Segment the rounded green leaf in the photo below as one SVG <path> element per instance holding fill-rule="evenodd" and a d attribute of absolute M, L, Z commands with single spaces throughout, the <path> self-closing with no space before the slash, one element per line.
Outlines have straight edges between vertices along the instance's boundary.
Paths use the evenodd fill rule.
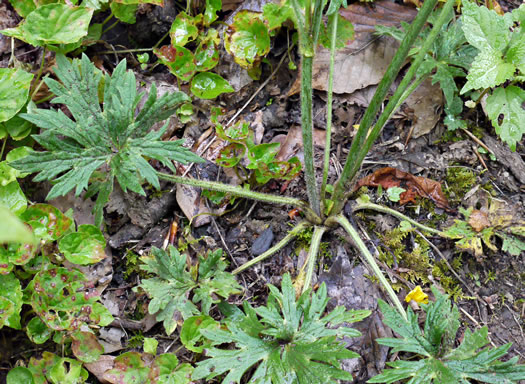
<path fill-rule="evenodd" d="M 201 354 L 204 348 L 208 348 L 212 345 L 211 341 L 202 335 L 200 331 L 202 329 L 206 329 L 215 330 L 220 328 L 220 324 L 209 316 L 203 315 L 199 316 L 192 316 L 185 320 L 181 329 L 180 339 L 182 343 L 187 349 Z"/>
<path fill-rule="evenodd" d="M 97 361 L 102 353 L 104 352 L 104 348 L 102 346 L 98 341 L 97 337 L 91 332 L 86 332 L 81 331 L 75 332 L 72 336 L 72 342 L 71 347 L 74 355 L 81 361 L 85 363 L 91 363 Z"/>
<path fill-rule="evenodd" d="M 187 44 L 187 43 L 196 39 L 199 33 L 198 28 L 196 24 L 202 21 L 202 15 L 200 14 L 194 18 L 194 17 L 188 15 L 184 12 L 180 12 L 177 16 L 172 25 L 170 29 L 169 33 L 171 40 L 172 45 L 177 46 L 183 46 Z"/>
<path fill-rule="evenodd" d="M 85 7 L 73 7 L 63 4 L 47 4 L 36 9 L 27 16 L 26 20 L 16 28 L 7 29 L 2 31 L 3 34 L 16 37 L 30 44 L 37 46 L 44 46 L 54 44 L 68 44 L 77 42 L 83 37 L 87 35 L 89 24 L 92 18 L 93 10 Z"/>
<path fill-rule="evenodd" d="M 0 68 L 0 122 L 7 121 L 17 114 L 23 107 L 28 99 L 30 86 L 34 75 L 23 70 L 19 69 Z"/>
<path fill-rule="evenodd" d="M 33 376 L 30 370 L 24 367 L 19 366 L 11 369 L 7 375 L 7 379 L 6 384 L 34 384 Z"/>
<path fill-rule="evenodd" d="M 136 23 L 136 13 L 138 8 L 138 4 L 121 4 L 117 2 L 113 1 L 110 4 L 110 8 L 114 16 L 121 21 L 125 23 L 132 24 Z"/>
<path fill-rule="evenodd" d="M 5 325 L 12 328 L 20 329 L 20 312 L 22 305 L 22 291 L 20 281 L 12 273 L 5 275 L 0 275 L 0 329 Z"/>
<path fill-rule="evenodd" d="M 217 65 L 219 61 L 219 56 L 218 45 L 220 41 L 216 30 L 210 30 L 206 39 L 203 39 L 200 43 L 195 52 L 195 62 L 197 71 L 202 72 L 209 71 Z"/>
<path fill-rule="evenodd" d="M 14 181 L 4 186 L 0 184 L 0 205 L 2 205 L 9 209 L 13 214 L 19 215 L 25 211 L 27 207 L 27 200 L 17 181 Z"/>
<path fill-rule="evenodd" d="M 220 76 L 214 73 L 204 72 L 198 74 L 192 79 L 191 84 L 191 92 L 197 97 L 204 99 L 212 99 L 218 96 L 223 93 L 230 93 L 235 91 L 228 82 Z"/>
<path fill-rule="evenodd" d="M 36 237 L 47 241 L 48 240 L 52 241 L 56 240 L 65 234 L 71 226 L 72 220 L 63 214 L 60 210 L 53 206 L 46 204 L 36 204 L 30 207 L 19 217 L 33 228 Z"/>
<path fill-rule="evenodd" d="M 225 49 L 233 56 L 236 63 L 245 68 L 251 68 L 257 65 L 260 58 L 268 53 L 270 49 L 270 37 L 267 25 L 263 21 L 261 13 L 244 10 L 236 14 L 233 24 L 228 28 L 224 35 L 224 41 Z"/>
<path fill-rule="evenodd" d="M 196 71 L 195 58 L 191 51 L 181 46 L 174 46 L 170 45 L 168 46 L 164 46 L 159 49 L 154 51 L 161 63 L 167 66 L 171 73 L 178 77 L 181 81 L 188 81 L 192 78 Z"/>
<path fill-rule="evenodd" d="M 68 234 L 60 239 L 59 244 L 58 244 L 60 252 L 62 252 L 67 260 L 72 263 L 82 265 L 94 264 L 102 260 L 106 257 L 104 250 L 106 242 L 102 233 L 96 226 L 85 224 L 79 226 L 77 232 Z"/>
<path fill-rule="evenodd" d="M 29 322 L 26 327 L 26 331 L 29 338 L 33 343 L 38 344 L 42 344 L 47 341 L 52 336 L 53 330 L 47 327 L 47 326 L 38 316 L 32 318 Z"/>
<path fill-rule="evenodd" d="M 145 353 L 150 353 L 148 354 L 156 355 L 158 345 L 158 341 L 156 339 L 152 338 L 145 338 L 144 341 L 143 348 Z"/>
<path fill-rule="evenodd" d="M 117 383 L 146 383 L 148 378 L 149 368 L 145 366 L 141 353 L 135 352 L 127 352 L 117 357 L 114 361 L 114 368 L 106 372 L 103 377 L 110 382 Z"/>
<path fill-rule="evenodd" d="M 36 274 L 33 280 L 34 284 L 30 298 L 30 303 L 34 310 L 46 325 L 56 331 L 77 330 L 86 325 L 107 325 L 109 319 L 107 315 L 107 309 L 98 302 L 99 294 L 93 286 L 79 270 L 70 270 L 60 267 L 48 269 Z"/>
<path fill-rule="evenodd" d="M 219 17 L 215 14 L 222 9 L 222 1 L 220 0 L 206 0 L 206 6 L 204 14 L 204 24 L 209 25 L 217 19 Z"/>
<path fill-rule="evenodd" d="M 87 380 L 89 373 L 82 367 L 82 363 L 74 359 L 68 358 L 61 358 L 59 362 L 54 365 L 49 372 L 49 377 L 52 383 L 79 384 L 84 382 Z"/>

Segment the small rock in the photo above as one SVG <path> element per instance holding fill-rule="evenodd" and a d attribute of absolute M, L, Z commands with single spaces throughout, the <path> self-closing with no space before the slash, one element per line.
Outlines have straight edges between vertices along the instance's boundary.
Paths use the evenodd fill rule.
<path fill-rule="evenodd" d="M 271 226 L 261 233 L 261 235 L 253 242 L 252 249 L 252 255 L 257 256 L 263 253 L 269 249 L 272 243 L 274 238 L 274 234 L 271 228 Z"/>

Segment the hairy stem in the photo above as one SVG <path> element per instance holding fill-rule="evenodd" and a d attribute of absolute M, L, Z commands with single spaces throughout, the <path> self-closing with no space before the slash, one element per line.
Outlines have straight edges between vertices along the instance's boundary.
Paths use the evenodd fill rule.
<path fill-rule="evenodd" d="M 321 188 L 321 196 L 320 198 L 323 212 L 325 210 L 326 188 L 330 159 L 331 139 L 332 117 L 333 108 L 332 104 L 333 96 L 333 76 L 335 61 L 336 41 L 338 17 L 338 11 L 329 17 L 330 33 L 330 56 L 329 71 L 328 84 L 326 108 L 326 140 L 324 152 L 323 172 Z"/>
<path fill-rule="evenodd" d="M 157 176 L 161 179 L 179 184 L 183 184 L 210 190 L 228 193 L 240 197 L 276 204 L 291 205 L 300 208 L 305 214 L 309 221 L 316 223 L 320 223 L 321 219 L 309 207 L 307 203 L 299 199 L 290 197 L 274 195 L 247 190 L 241 187 L 205 180 L 199 180 L 191 178 L 173 175 L 157 172 Z"/>
<path fill-rule="evenodd" d="M 354 138 L 342 172 L 340 177 L 334 188 L 334 194 L 333 198 L 335 202 L 332 212 L 337 214 L 341 211 L 344 205 L 344 195 L 349 183 L 353 180 L 362 163 L 359 159 L 366 140 L 373 122 L 390 87 L 404 63 L 410 49 L 438 0 L 427 0 L 423 4 L 396 53 L 383 78 L 379 84 L 375 93 L 361 121 L 359 130 Z"/>
<path fill-rule="evenodd" d="M 316 262 L 322 236 L 326 230 L 326 227 L 322 226 L 315 226 L 313 235 L 311 241 L 307 258 L 307 267 L 305 279 L 302 292 L 304 292 L 310 287 L 314 269 Z"/>
<path fill-rule="evenodd" d="M 275 245 L 262 254 L 235 269 L 232 273 L 237 274 L 258 263 L 264 260 L 280 250 L 284 247 L 291 241 L 301 232 L 310 226 L 311 224 L 305 221 L 298 223 L 281 241 L 280 241 Z"/>
<path fill-rule="evenodd" d="M 363 256 L 366 260 L 374 273 L 381 283 L 394 304 L 402 316 L 406 319 L 407 317 L 405 310 L 394 291 L 377 264 L 374 258 L 360 237 L 357 231 L 343 215 L 340 214 L 332 218 L 346 230 Z"/>
<path fill-rule="evenodd" d="M 373 210 L 384 213 L 389 214 L 401 220 L 407 221 L 414 226 L 420 229 L 429 233 L 435 234 L 441 237 L 448 238 L 450 237 L 445 233 L 436 229 L 426 226 L 410 218 L 395 210 L 378 204 L 372 203 L 358 203 L 357 206 L 353 208 L 353 211 L 364 210 L 368 209 Z"/>
<path fill-rule="evenodd" d="M 317 187 L 314 164 L 313 128 L 313 115 L 312 108 L 313 100 L 312 81 L 313 57 L 309 57 L 302 55 L 301 78 L 301 116 L 302 134 L 304 153 L 304 160 L 305 168 L 304 172 L 308 198 L 310 206 L 317 215 L 321 217 L 320 206 L 320 202 Z"/>

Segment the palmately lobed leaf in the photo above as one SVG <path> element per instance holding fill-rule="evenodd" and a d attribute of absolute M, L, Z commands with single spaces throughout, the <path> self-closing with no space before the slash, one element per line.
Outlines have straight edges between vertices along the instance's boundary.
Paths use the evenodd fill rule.
<path fill-rule="evenodd" d="M 384 317 L 384 322 L 402 337 L 398 339 L 386 338 L 375 340 L 380 344 L 392 347 L 394 352 L 411 352 L 421 355 L 420 359 L 400 360 L 388 363 L 392 369 L 386 369 L 380 374 L 370 379 L 367 383 L 392 383 L 408 378 L 407 384 L 469 384 L 474 380 L 486 383 L 509 384 L 525 379 L 525 365 L 517 365 L 517 357 L 504 362 L 498 360 L 506 354 L 511 345 L 507 344 L 493 349 L 489 347 L 483 349 L 488 343 L 488 332 L 486 326 L 472 333 L 468 328 L 460 345 L 454 349 L 456 333 L 459 328 L 459 312 L 449 301 L 448 296 L 442 294 L 433 287 L 433 292 L 436 297 L 436 302 L 422 306 L 426 313 L 426 318 L 424 330 L 419 329 L 417 317 L 409 307 L 406 320 L 393 308 L 381 300 L 379 304 Z"/>
<path fill-rule="evenodd" d="M 356 353 L 349 351 L 336 337 L 360 335 L 358 331 L 349 332 L 344 328 L 333 329 L 332 325 L 337 325 L 344 321 L 358 321 L 369 315 L 370 311 L 345 311 L 341 306 L 323 317 L 328 300 L 325 283 L 312 295 L 309 290 L 297 298 L 289 274 L 285 274 L 283 278 L 281 290 L 269 284 L 270 294 L 266 305 L 254 309 L 249 303 L 244 302 L 244 312 L 226 321 L 227 329 L 207 328 L 200 332 L 215 345 L 235 343 L 235 349 L 209 348 L 205 354 L 211 358 L 198 362 L 192 377 L 196 380 L 205 378 L 209 380 L 223 374 L 222 383 L 240 383 L 242 379 L 252 383 L 276 384 L 289 383 L 329 384 L 341 380 L 352 380 L 352 375 L 340 368 L 339 360 L 358 357 Z M 246 373 L 255 370 L 249 379 Z"/>
<path fill-rule="evenodd" d="M 202 159 L 183 146 L 181 140 L 164 142 L 161 138 L 168 125 L 157 131 L 151 131 L 152 125 L 171 116 L 182 103 L 188 101 L 189 97 L 180 91 L 157 98 L 156 89 L 153 85 L 143 108 L 136 114 L 136 108 L 143 95 L 136 92 L 136 83 L 134 73 L 126 70 L 126 60 L 122 61 L 115 69 L 112 75 L 106 75 L 104 80 L 101 73 L 85 55 L 79 60 L 69 61 L 64 55 L 57 55 L 57 66 L 55 72 L 59 81 L 52 79 L 45 80 L 51 91 L 57 96 L 52 102 L 65 104 L 74 118 L 67 117 L 61 110 L 36 110 L 20 116 L 41 128 L 41 133 L 32 137 L 47 151 L 32 152 L 24 158 L 10 163 L 15 168 L 29 173 L 38 172 L 35 181 L 52 180 L 56 182 L 48 195 L 48 199 L 63 195 L 74 189 L 77 196 L 89 187 L 92 174 L 97 170 L 107 170 L 105 181 L 92 188 L 91 195 L 99 193 L 94 209 L 97 226 L 102 223 L 102 210 L 110 195 L 115 178 L 124 191 L 128 190 L 145 195 L 142 185 L 144 180 L 159 190 L 160 184 L 155 169 L 148 163 L 147 159 L 154 159 L 173 170 L 173 161 L 185 164 L 192 162 L 202 162 Z M 104 99 L 102 105 L 99 99 L 99 87 L 104 84 Z"/>
<path fill-rule="evenodd" d="M 151 314 L 156 314 L 157 321 L 163 321 L 166 332 L 170 335 L 176 328 L 175 314 L 179 312 L 184 320 L 195 315 L 208 314 L 212 304 L 219 302 L 217 296 L 226 299 L 231 295 L 241 293 L 241 288 L 234 276 L 224 271 L 227 265 L 222 258 L 222 250 L 213 251 L 206 257 L 199 257 L 199 272 L 196 276 L 187 264 L 187 256 L 181 253 L 171 245 L 167 252 L 153 247 L 151 255 L 141 258 L 144 263 L 140 269 L 156 275 L 156 277 L 142 280 L 140 287 L 144 289 L 151 299 L 148 309 Z M 196 306 L 201 303 L 201 310 Z"/>

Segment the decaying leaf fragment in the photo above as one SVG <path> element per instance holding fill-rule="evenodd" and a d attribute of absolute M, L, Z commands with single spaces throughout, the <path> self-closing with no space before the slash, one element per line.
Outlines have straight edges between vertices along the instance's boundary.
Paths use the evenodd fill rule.
<path fill-rule="evenodd" d="M 393 187 L 403 187 L 406 191 L 401 194 L 399 203 L 403 205 L 409 202 L 415 202 L 415 197 L 422 197 L 430 199 L 435 202 L 438 207 L 449 211 L 453 211 L 442 191 L 441 185 L 439 182 L 420 176 L 415 176 L 411 174 L 392 167 L 387 167 L 376 170 L 374 173 L 359 180 L 354 189 L 354 191 L 363 186 L 367 186 L 376 187 L 380 186 L 386 189 Z"/>
<path fill-rule="evenodd" d="M 463 220 L 455 220 L 455 223 L 445 231 L 452 238 L 459 239 L 455 242 L 457 247 L 471 253 L 481 262 L 484 253 L 484 246 L 497 253 L 498 248 L 494 241 L 496 236 L 502 240 L 501 249 L 514 256 L 518 256 L 521 252 L 525 251 L 525 221 L 516 219 L 516 214 L 517 210 L 503 201 L 493 199 L 489 199 L 479 210 L 472 207 L 465 209 L 460 208 L 460 212 L 466 218 Z"/>

